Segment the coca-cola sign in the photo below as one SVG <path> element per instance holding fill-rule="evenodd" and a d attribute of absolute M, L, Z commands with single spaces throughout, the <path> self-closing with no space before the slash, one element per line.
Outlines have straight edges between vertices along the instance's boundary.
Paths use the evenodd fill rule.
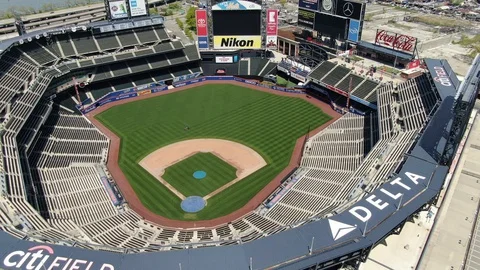
<path fill-rule="evenodd" d="M 395 50 L 399 50 L 407 52 L 413 52 L 416 46 L 417 38 L 411 36 L 390 32 L 383 30 L 378 29 L 376 35 L 375 44 L 380 45 L 391 48 Z"/>

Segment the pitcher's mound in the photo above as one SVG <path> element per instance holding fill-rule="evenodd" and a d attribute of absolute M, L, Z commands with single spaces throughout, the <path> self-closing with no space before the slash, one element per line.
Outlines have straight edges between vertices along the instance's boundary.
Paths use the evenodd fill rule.
<path fill-rule="evenodd" d="M 207 175 L 205 171 L 196 171 L 193 173 L 193 177 L 196 179 L 200 180 L 206 177 L 206 175 Z"/>
<path fill-rule="evenodd" d="M 181 209 L 188 213 L 195 213 L 200 211 L 205 207 L 206 203 L 206 202 L 202 197 L 198 196 L 190 196 L 186 198 L 181 202 Z"/>

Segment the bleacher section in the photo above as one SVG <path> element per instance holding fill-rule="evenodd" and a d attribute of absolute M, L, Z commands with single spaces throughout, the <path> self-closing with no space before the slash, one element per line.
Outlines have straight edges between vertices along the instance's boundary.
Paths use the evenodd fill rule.
<path fill-rule="evenodd" d="M 282 59 L 282 60 L 278 65 L 278 69 L 284 72 L 288 72 L 293 73 L 298 75 L 299 76 L 291 75 L 295 77 L 307 78 L 307 77 L 310 72 L 310 68 L 290 59 Z"/>
<path fill-rule="evenodd" d="M 324 61 L 317 66 L 308 76 L 308 78 L 317 84 L 329 85 L 346 93 L 350 91 L 350 78 L 352 82 L 351 94 L 370 103 L 375 103 L 377 100 L 376 90 L 380 84 L 361 75 L 352 73 L 352 71 L 345 67 L 329 61 Z"/>
<path fill-rule="evenodd" d="M 283 196 L 268 211 L 265 217 L 281 224 L 289 224 L 301 221 L 309 217 L 315 216 L 322 217 L 349 201 L 356 201 L 377 188 L 388 179 L 388 176 L 394 172 L 404 158 L 404 153 L 411 147 L 428 117 L 434 109 L 438 99 L 427 80 L 426 74 L 413 80 L 394 86 L 388 85 L 379 89 L 379 120 L 374 116 L 365 122 L 365 118 L 348 113 L 333 124 L 308 141 L 301 164 L 303 169 L 308 169 Z M 380 141 L 373 146 L 377 139 L 376 131 L 377 121 L 379 121 Z M 369 132 L 366 123 L 371 123 L 372 129 L 370 142 L 367 140 Z M 392 119 L 397 119 L 398 129 L 392 128 Z"/>
<path fill-rule="evenodd" d="M 310 73 L 309 77 L 316 79 L 320 81 L 329 73 L 336 67 L 336 64 L 331 62 L 325 61 L 320 64 Z"/>
<path fill-rule="evenodd" d="M 326 214 L 345 201 L 341 197 L 342 193 L 349 192 L 348 180 L 363 160 L 370 149 L 373 138 L 370 137 L 372 125 L 373 116 L 361 116 L 348 113 L 324 130 L 310 139 L 306 146 L 302 160 L 301 167 L 306 171 L 290 189 L 269 211 L 266 217 L 284 225 L 295 223 L 313 216 Z"/>
<path fill-rule="evenodd" d="M 408 131 L 415 130 L 424 125 L 428 117 L 432 112 L 437 102 L 438 98 L 437 94 L 432 90 L 425 74 L 421 76 L 398 85 L 394 85 L 390 84 L 383 87 L 378 90 L 379 106 L 379 113 L 381 116 L 380 129 L 382 138 L 386 138 L 392 136 L 392 134 L 402 131 Z"/>

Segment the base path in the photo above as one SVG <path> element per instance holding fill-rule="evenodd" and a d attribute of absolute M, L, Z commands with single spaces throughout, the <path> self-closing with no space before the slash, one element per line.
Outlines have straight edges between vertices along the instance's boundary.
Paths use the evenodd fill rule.
<path fill-rule="evenodd" d="M 315 129 L 310 131 L 308 135 L 312 136 L 324 129 L 341 117 L 341 114 L 332 109 L 330 105 L 323 102 L 317 99 L 308 97 L 304 94 L 296 94 L 267 89 L 259 86 L 250 85 L 238 82 L 228 81 L 208 81 L 181 87 L 175 89 L 118 101 L 106 104 L 88 113 L 86 116 L 97 128 L 111 140 L 109 149 L 109 153 L 107 167 L 113 178 L 119 187 L 124 197 L 128 202 L 130 207 L 145 219 L 157 224 L 167 227 L 176 228 L 197 228 L 201 227 L 210 228 L 230 222 L 243 217 L 251 212 L 259 205 L 275 190 L 294 168 L 298 166 L 302 151 L 305 135 L 297 139 L 289 164 L 286 168 L 261 190 L 246 204 L 236 211 L 224 216 L 210 220 L 192 221 L 186 221 L 174 220 L 163 217 L 152 212 L 143 205 L 125 176 L 121 170 L 118 164 L 120 145 L 120 138 L 110 130 L 101 124 L 94 116 L 110 108 L 118 105 L 162 95 L 166 95 L 177 92 L 204 85 L 215 84 L 231 84 L 277 95 L 300 98 L 322 109 L 322 111 L 332 117 L 330 121 Z"/>
<path fill-rule="evenodd" d="M 164 173 L 165 169 L 199 152 L 208 152 L 215 155 L 237 169 L 236 173 L 237 178 L 209 194 L 204 197 L 205 201 L 209 198 L 241 180 L 256 171 L 267 165 L 266 161 L 254 150 L 242 144 L 228 140 L 216 139 L 193 139 L 174 143 L 158 149 L 148 155 L 139 162 L 140 165 L 180 198 L 185 200 L 185 196 L 179 192 L 165 181 L 162 177 Z"/>

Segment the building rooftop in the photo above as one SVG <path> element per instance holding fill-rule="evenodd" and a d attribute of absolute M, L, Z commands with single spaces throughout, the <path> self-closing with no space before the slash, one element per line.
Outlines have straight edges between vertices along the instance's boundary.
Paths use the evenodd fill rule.
<path fill-rule="evenodd" d="M 289 26 L 284 28 L 278 29 L 278 36 L 287 39 L 291 39 L 289 40 L 295 41 L 295 35 L 293 33 L 296 29 L 296 27 Z"/>

